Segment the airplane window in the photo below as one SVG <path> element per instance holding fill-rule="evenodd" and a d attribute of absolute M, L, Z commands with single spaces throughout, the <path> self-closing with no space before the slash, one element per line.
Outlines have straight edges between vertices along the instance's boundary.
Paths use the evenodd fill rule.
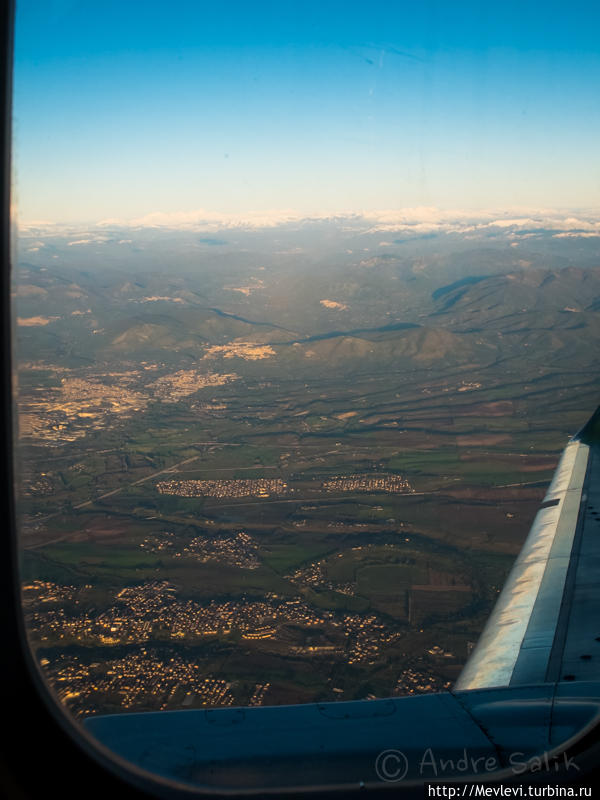
<path fill-rule="evenodd" d="M 523 782 L 538 760 L 537 780 L 577 779 L 569 761 L 550 754 L 597 719 L 600 648 L 597 527 L 600 519 L 599 431 L 600 224 L 597 158 L 600 9 L 590 3 L 422 3 L 261 2 L 145 4 L 20 0 L 16 12 L 13 105 L 14 263 L 12 273 L 16 499 L 22 604 L 29 649 L 50 696 L 80 737 L 156 780 L 154 792 L 385 786 L 470 777 Z"/>

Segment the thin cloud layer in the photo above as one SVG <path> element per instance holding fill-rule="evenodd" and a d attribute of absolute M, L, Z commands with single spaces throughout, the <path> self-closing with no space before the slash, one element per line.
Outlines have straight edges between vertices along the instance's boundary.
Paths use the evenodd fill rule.
<path fill-rule="evenodd" d="M 210 212 L 203 209 L 183 212 L 157 212 L 128 220 L 106 219 L 92 225 L 78 226 L 41 222 L 20 222 L 18 228 L 20 236 L 25 238 L 74 237 L 68 246 L 101 244 L 112 240 L 107 234 L 112 231 L 120 243 L 131 242 L 129 238 L 121 238 L 118 232 L 151 230 L 208 233 L 231 230 L 265 230 L 281 227 L 292 228 L 324 223 L 337 225 L 343 230 L 356 233 L 419 236 L 435 234 L 462 234 L 505 235 L 521 238 L 534 236 L 538 233 L 555 232 L 557 238 L 590 238 L 600 235 L 600 210 L 536 209 L 526 208 L 474 211 L 455 209 L 449 210 L 432 207 L 409 208 L 352 213 L 302 215 L 289 209 L 241 214 Z M 386 238 L 379 246 L 388 246 L 393 243 Z"/>

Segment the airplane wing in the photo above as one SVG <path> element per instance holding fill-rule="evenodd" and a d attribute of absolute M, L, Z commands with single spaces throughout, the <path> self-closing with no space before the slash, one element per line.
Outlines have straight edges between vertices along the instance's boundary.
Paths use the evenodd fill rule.
<path fill-rule="evenodd" d="M 600 609 L 600 461 L 597 442 L 600 417 L 598 410 L 583 430 L 565 448 L 554 476 L 527 538 L 475 649 L 455 686 L 458 690 L 494 686 L 519 686 L 534 683 L 596 679 L 599 673 L 600 651 L 600 620 L 596 612 Z"/>
<path fill-rule="evenodd" d="M 137 713 L 89 717 L 83 725 L 96 741 L 137 768 L 178 786 L 236 791 L 248 787 L 277 791 L 305 786 L 349 790 L 386 783 L 451 779 L 475 775 L 481 778 L 503 769 L 504 778 L 523 774 L 527 760 L 549 752 L 594 721 L 600 710 L 600 448 L 600 409 L 567 445 L 531 529 L 477 645 L 451 692 L 386 699 L 288 706 Z"/>

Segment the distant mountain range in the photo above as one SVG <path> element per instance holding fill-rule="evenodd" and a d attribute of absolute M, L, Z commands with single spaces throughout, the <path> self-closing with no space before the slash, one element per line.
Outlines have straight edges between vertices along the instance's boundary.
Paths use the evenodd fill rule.
<path fill-rule="evenodd" d="M 103 242 L 70 240 L 64 234 L 49 236 L 18 267 L 15 277 L 15 306 L 22 358 L 81 363 L 156 360 L 169 364 L 183 360 L 209 366 L 221 364 L 253 375 L 281 370 L 310 374 L 317 370 L 374 370 L 437 364 L 493 363 L 497 359 L 524 357 L 528 362 L 552 358 L 582 365 L 593 364 L 600 330 L 600 258 L 597 241 L 586 228 L 580 236 L 525 230 L 521 222 L 480 224 L 475 233 L 404 237 L 382 241 L 380 231 L 362 230 L 356 218 L 349 227 L 326 220 L 303 224 L 294 231 L 284 228 L 236 232 L 236 238 L 200 237 L 189 232 L 138 231 L 125 246 L 107 236 Z M 483 237 L 496 225 L 496 239 Z"/>

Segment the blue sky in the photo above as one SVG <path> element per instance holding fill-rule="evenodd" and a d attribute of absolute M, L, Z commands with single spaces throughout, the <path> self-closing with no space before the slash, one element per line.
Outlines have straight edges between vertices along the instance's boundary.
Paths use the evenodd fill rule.
<path fill-rule="evenodd" d="M 16 197 L 20 219 L 91 223 L 108 218 L 127 220 L 156 212 L 188 212 L 198 208 L 233 215 L 285 209 L 308 215 L 426 206 L 468 209 L 525 207 L 600 208 L 600 46 L 600 5 L 596 2 L 435 2 L 326 2 L 194 2 L 17 0 L 14 114 Z"/>

